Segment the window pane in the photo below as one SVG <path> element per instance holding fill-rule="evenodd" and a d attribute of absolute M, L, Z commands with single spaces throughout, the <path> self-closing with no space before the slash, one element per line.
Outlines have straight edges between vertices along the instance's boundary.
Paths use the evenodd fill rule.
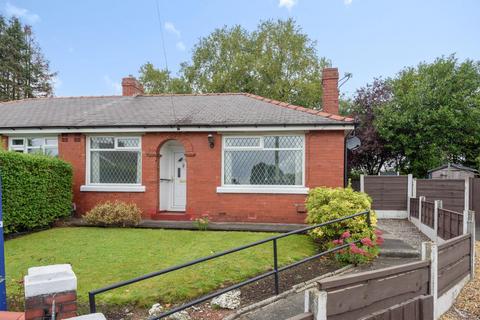
<path fill-rule="evenodd" d="M 91 183 L 104 183 L 133 184 L 140 183 L 140 152 L 136 151 L 91 151 Z"/>
<path fill-rule="evenodd" d="M 45 144 L 51 146 L 57 146 L 58 144 L 58 139 L 56 138 L 46 138 L 45 140 Z"/>
<path fill-rule="evenodd" d="M 58 155 L 58 148 L 56 147 L 45 147 L 44 150 L 44 154 L 46 155 L 53 156 L 57 157 Z"/>
<path fill-rule="evenodd" d="M 33 147 L 31 148 L 27 148 L 27 152 L 31 154 L 37 154 L 42 153 L 42 149 L 39 147 Z"/>
<path fill-rule="evenodd" d="M 122 148 L 138 148 L 140 143 L 139 142 L 139 138 L 121 138 L 117 139 L 117 147 Z"/>
<path fill-rule="evenodd" d="M 225 175 L 224 179 L 226 184 L 249 185 L 302 185 L 302 150 L 251 150 L 249 151 L 225 151 L 224 169 Z"/>
<path fill-rule="evenodd" d="M 28 138 L 27 141 L 27 145 L 30 147 L 39 147 L 43 145 L 44 143 L 44 138 Z"/>
<path fill-rule="evenodd" d="M 91 148 L 94 149 L 114 149 L 114 138 L 112 137 L 92 137 L 91 140 Z"/>
<path fill-rule="evenodd" d="M 12 145 L 15 146 L 23 146 L 24 144 L 24 139 L 12 139 Z"/>
<path fill-rule="evenodd" d="M 240 138 L 227 138 L 225 139 L 225 143 L 226 147 L 259 147 L 260 145 L 260 138 L 256 137 L 242 137 Z"/>
<path fill-rule="evenodd" d="M 303 148 L 303 137 L 301 136 L 266 136 L 264 139 L 264 147 L 267 148 Z"/>

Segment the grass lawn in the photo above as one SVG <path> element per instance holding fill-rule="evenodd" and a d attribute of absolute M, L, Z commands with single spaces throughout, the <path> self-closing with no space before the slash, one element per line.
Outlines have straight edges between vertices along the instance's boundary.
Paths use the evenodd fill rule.
<path fill-rule="evenodd" d="M 78 279 L 78 293 L 80 302 L 86 302 L 88 298 L 88 291 L 114 283 L 212 254 L 272 236 L 272 233 L 194 231 L 102 228 L 55 228 L 6 241 L 7 294 L 9 298 L 16 297 L 18 301 L 23 301 L 23 285 L 22 280 L 29 267 L 53 264 L 70 263 Z M 104 293 L 97 296 L 97 303 L 149 305 L 155 302 L 169 303 L 187 299 L 204 294 L 223 285 L 240 281 L 262 272 L 272 267 L 272 244 L 266 244 L 205 263 Z M 298 235 L 279 240 L 279 264 L 284 265 L 313 254 L 315 250 L 314 244 L 308 237 Z"/>

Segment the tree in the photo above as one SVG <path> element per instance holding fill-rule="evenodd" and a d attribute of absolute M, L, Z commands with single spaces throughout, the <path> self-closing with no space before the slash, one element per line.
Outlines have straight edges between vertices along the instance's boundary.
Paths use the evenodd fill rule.
<path fill-rule="evenodd" d="M 384 107 L 379 110 L 376 122 L 377 128 L 382 138 L 388 141 L 387 146 L 400 155 L 399 169 L 405 172 L 410 172 L 419 177 L 425 176 L 428 170 L 446 162 L 455 162 L 470 166 L 476 166 L 480 152 L 480 63 L 469 60 L 460 63 L 455 56 L 437 58 L 433 63 L 421 63 L 416 67 L 404 68 L 391 83 L 393 95 L 392 100 Z"/>
<path fill-rule="evenodd" d="M 35 40 L 30 26 L 23 26 L 17 18 L 13 18 L 6 22 L 5 17 L 0 16 L 0 101 L 16 100 L 21 99 L 28 98 L 49 96 L 53 94 L 52 81 L 56 74 L 49 71 L 49 63 L 44 57 L 39 46 Z"/>
<path fill-rule="evenodd" d="M 148 62 L 140 67 L 140 75 L 139 80 L 143 85 L 146 93 L 150 94 L 173 93 L 190 93 L 191 89 L 189 85 L 183 78 L 179 78 L 171 77 L 170 72 L 164 69 L 163 70 L 155 68 L 153 64 Z"/>
<path fill-rule="evenodd" d="M 194 48 L 191 63 L 182 63 L 182 74 L 195 92 L 247 92 L 308 107 L 320 108 L 322 91 L 321 86 L 321 70 L 328 65 L 327 59 L 318 57 L 315 42 L 310 39 L 291 18 L 285 21 L 265 21 L 260 23 L 255 31 L 249 32 L 238 25 L 230 28 L 226 27 L 217 29 L 208 36 L 201 39 Z"/>
<path fill-rule="evenodd" d="M 392 98 L 392 93 L 390 84 L 388 80 L 376 79 L 370 84 L 357 90 L 351 106 L 351 114 L 355 117 L 359 124 L 355 131 L 356 135 L 361 141 L 361 146 L 357 149 L 352 151 L 348 159 L 349 168 L 366 174 L 377 175 L 385 165 L 390 165 L 394 159 L 394 155 L 390 149 L 385 146 L 386 142 L 379 134 L 374 124 L 377 112 L 383 108 Z"/>

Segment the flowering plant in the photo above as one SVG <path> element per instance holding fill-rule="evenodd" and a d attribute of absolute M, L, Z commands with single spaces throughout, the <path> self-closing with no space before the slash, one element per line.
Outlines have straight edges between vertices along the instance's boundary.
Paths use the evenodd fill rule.
<path fill-rule="evenodd" d="M 207 215 L 203 215 L 202 217 L 196 218 L 194 220 L 196 225 L 198 229 L 198 230 L 205 231 L 208 229 L 209 221 L 210 223 L 209 216 Z M 193 219 L 192 217 L 191 221 Z"/>
<path fill-rule="evenodd" d="M 356 265 L 368 262 L 378 256 L 379 250 L 379 246 L 383 244 L 384 240 L 382 236 L 382 231 L 376 229 L 370 236 L 362 237 L 358 244 L 357 241 L 348 230 L 342 233 L 339 239 L 333 240 L 329 245 L 329 249 L 333 249 L 341 246 L 345 246 L 343 248 L 335 252 L 335 257 L 337 261 L 344 263 L 348 263 Z"/>

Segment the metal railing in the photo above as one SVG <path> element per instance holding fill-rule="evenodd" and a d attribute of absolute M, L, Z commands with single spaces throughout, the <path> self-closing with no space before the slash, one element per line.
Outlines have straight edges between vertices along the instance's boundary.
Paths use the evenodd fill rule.
<path fill-rule="evenodd" d="M 106 287 L 90 291 L 89 294 L 89 304 L 91 313 L 96 313 L 96 304 L 95 295 L 138 282 L 175 271 L 204 262 L 253 247 L 270 242 L 273 244 L 273 270 L 269 271 L 257 276 L 207 295 L 201 297 L 187 303 L 181 305 L 150 319 L 155 320 L 163 318 L 188 308 L 195 305 L 206 301 L 230 291 L 270 276 L 274 275 L 275 293 L 277 296 L 280 292 L 279 285 L 279 273 L 322 256 L 330 254 L 347 247 L 352 243 L 357 243 L 361 240 L 350 242 L 322 252 L 285 266 L 281 267 L 278 266 L 278 259 L 277 240 L 296 234 L 301 234 L 311 230 L 365 215 L 367 225 L 371 227 L 371 216 L 370 211 L 366 211 L 311 226 L 289 232 L 225 251 L 209 256 L 151 273 L 128 280 L 116 283 Z"/>

